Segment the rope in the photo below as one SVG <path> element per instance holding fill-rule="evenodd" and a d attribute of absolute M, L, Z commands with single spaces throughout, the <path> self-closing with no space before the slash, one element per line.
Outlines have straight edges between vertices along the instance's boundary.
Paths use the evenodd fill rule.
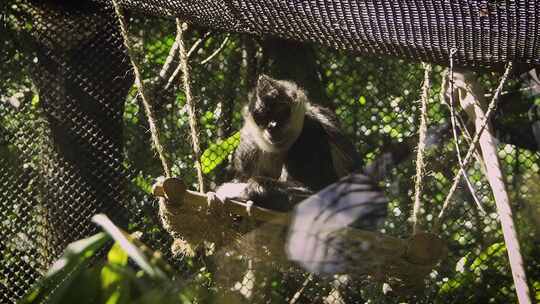
<path fill-rule="evenodd" d="M 425 166 L 424 159 L 424 155 L 426 143 L 427 125 L 427 106 L 431 84 L 430 79 L 432 68 L 430 64 L 423 63 L 424 71 L 424 80 L 422 88 L 421 105 L 421 110 L 419 134 L 419 140 L 416 161 L 415 191 L 412 219 L 413 225 L 413 235 L 417 233 L 419 228 L 418 217 L 421 205 L 422 187 L 422 179 Z"/>
<path fill-rule="evenodd" d="M 465 157 L 463 160 L 463 168 L 466 169 L 478 143 L 481 134 L 488 123 L 490 118 L 493 111 L 496 106 L 496 102 L 498 99 L 512 67 L 512 62 L 508 62 L 504 73 L 488 107 L 480 129 L 476 131 L 474 137 Z M 438 216 L 435 220 L 433 228 L 433 233 L 438 233 L 439 229 L 440 229 L 441 221 L 445 214 L 445 212 L 454 193 L 460 180 L 461 175 L 462 175 L 460 170 L 454 177 L 453 183 L 445 200 L 442 208 Z"/>
<path fill-rule="evenodd" d="M 196 168 L 199 187 L 199 192 L 204 193 L 205 191 L 202 167 L 200 161 L 201 151 L 199 139 L 199 127 L 195 109 L 195 103 L 191 89 L 191 76 L 188 56 L 183 37 L 185 28 L 187 28 L 187 24 L 183 23 L 177 18 L 176 20 L 177 34 L 179 38 L 179 47 L 180 63 L 183 74 L 182 77 L 187 108 L 189 119 L 189 123 L 190 129 Z"/>
<path fill-rule="evenodd" d="M 134 72 L 135 79 L 135 83 L 144 106 L 146 115 L 148 119 L 153 147 L 156 151 L 161 161 L 164 172 L 167 177 L 171 176 L 170 166 L 165 154 L 163 146 L 161 144 L 160 137 L 160 133 L 153 110 L 146 93 L 146 89 L 142 81 L 141 75 L 135 52 L 130 41 L 128 33 L 127 26 L 123 12 L 116 0 L 112 0 L 114 7 L 120 26 L 121 33 L 125 47 L 126 47 L 131 64 Z"/>

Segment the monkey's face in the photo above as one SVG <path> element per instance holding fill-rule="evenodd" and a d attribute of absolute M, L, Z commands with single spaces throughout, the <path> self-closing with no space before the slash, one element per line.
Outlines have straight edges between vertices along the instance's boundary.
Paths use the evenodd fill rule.
<path fill-rule="evenodd" d="M 276 149 L 287 148 L 296 140 L 297 135 L 294 129 L 296 125 L 291 121 L 299 118 L 295 110 L 299 105 L 297 98 L 296 86 L 289 87 L 287 82 L 275 80 L 265 75 L 261 75 L 258 81 L 256 91 L 256 99 L 250 103 L 248 110 L 256 125 L 260 130 L 261 135 L 265 141 L 275 147 Z M 302 111 L 302 123 L 304 113 Z"/>
<path fill-rule="evenodd" d="M 252 113 L 252 116 L 255 122 L 262 131 L 264 138 L 273 144 L 274 144 L 279 146 L 287 137 L 287 129 L 290 118 L 291 109 L 289 105 L 273 101 L 262 101 L 267 105 L 256 108 Z"/>
<path fill-rule="evenodd" d="M 297 85 L 291 82 L 282 80 L 275 80 L 265 75 L 261 75 L 258 80 L 255 97 L 249 103 L 244 112 L 245 124 L 243 129 L 250 134 L 255 141 L 258 147 L 264 151 L 271 152 L 283 152 L 288 150 L 292 144 L 296 141 L 303 129 L 304 118 L 307 101 L 305 94 Z"/>

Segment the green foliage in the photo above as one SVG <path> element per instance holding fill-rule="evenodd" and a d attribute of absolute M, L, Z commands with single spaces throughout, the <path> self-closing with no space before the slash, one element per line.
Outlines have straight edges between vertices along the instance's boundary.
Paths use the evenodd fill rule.
<path fill-rule="evenodd" d="M 535 281 L 533 284 L 533 288 L 534 298 L 538 303 L 540 300 L 540 281 Z"/>
<path fill-rule="evenodd" d="M 50 303 L 70 303 L 63 300 L 70 297 L 70 290 L 80 290 L 76 287 L 86 286 L 87 283 L 92 283 L 88 273 L 84 271 L 90 260 L 104 245 L 110 238 L 106 233 L 100 233 L 91 237 L 74 242 L 67 247 L 63 256 L 57 261 L 52 266 L 47 273 L 34 290 L 25 297 L 21 303 L 39 303 L 45 299 Z M 81 290 L 86 291 L 86 287 Z"/>
<path fill-rule="evenodd" d="M 102 227 L 127 253 L 137 264 L 141 269 L 145 271 L 147 275 L 154 279 L 165 279 L 166 277 L 164 272 L 158 267 L 154 267 L 147 258 L 136 245 L 132 243 L 133 238 L 128 236 L 116 226 L 104 215 L 99 214 L 93 217 L 93 221 Z M 112 256 L 116 256 L 113 252 Z"/>
<path fill-rule="evenodd" d="M 211 299 L 210 290 L 203 288 L 207 285 L 209 272 L 203 271 L 189 284 L 182 284 L 174 281 L 170 270 L 157 253 L 150 250 L 134 237 L 128 235 L 115 225 L 105 215 L 96 215 L 93 220 L 106 231 L 70 244 L 61 259 L 56 262 L 38 284 L 21 302 L 26 304 L 35 303 L 40 303 L 45 300 L 50 304 L 79 303 L 100 303 L 113 304 L 136 303 L 196 303 L 201 299 Z M 115 240 L 114 245 L 108 250 L 105 261 L 99 262 L 99 255 L 111 239 Z M 130 265 L 129 259 L 137 265 L 136 269 Z"/>
<path fill-rule="evenodd" d="M 103 218 L 101 223 L 107 232 L 75 243 L 61 260 L 62 267 L 51 270 L 26 299 L 24 303 L 36 303 L 45 298 L 57 303 L 196 303 L 216 301 L 215 272 L 191 259 L 179 261 L 188 270 L 181 274 L 189 279 L 180 283 L 173 281 L 166 265 L 132 238 Z M 335 110 L 345 130 L 366 161 L 376 159 L 385 144 L 417 138 L 418 103 L 423 71 L 419 64 L 391 58 L 371 58 L 325 49 L 317 49 L 319 75 L 328 100 L 315 101 L 328 104 Z M 469 169 L 469 176 L 489 215 L 478 215 L 466 190 L 457 192 L 441 236 L 453 246 L 448 261 L 453 267 L 436 269 L 438 274 L 429 279 L 426 294 L 442 298 L 463 299 L 468 303 L 481 302 L 477 290 L 489 284 L 496 290 L 491 293 L 502 295 L 499 302 L 512 301 L 506 289 L 511 283 L 502 237 L 493 201 L 479 166 Z M 193 92 L 196 96 L 202 146 L 208 146 L 201 158 L 204 173 L 211 179 L 223 173 L 218 169 L 238 145 L 241 101 L 248 97 L 248 70 L 265 71 L 268 58 L 255 42 L 254 58 L 250 58 L 245 43 L 251 41 L 249 37 L 232 34 L 228 43 L 213 60 L 204 65 L 198 64 L 220 46 L 225 33 L 212 33 L 192 57 Z M 43 130 L 35 126 L 44 118 L 39 111 L 42 105 L 25 69 L 25 61 L 35 58 L 30 54 L 23 54 L 8 39 L 0 43 L 8 55 L 0 76 L 0 137 L 7 133 L 8 145 L 0 145 L 0 159 L 16 178 L 24 175 L 25 168 L 39 176 L 45 164 L 39 155 L 47 146 L 33 146 L 36 152 L 28 157 L 19 147 L 28 147 L 29 136 L 20 130 Z M 501 160 L 515 206 L 527 206 L 516 213 L 524 220 L 516 222 L 523 239 L 523 246 L 537 297 L 540 293 L 537 241 L 539 236 L 538 203 L 539 153 L 501 145 Z M 124 166 L 130 177 L 127 196 L 131 210 L 138 210 L 143 204 L 135 198 L 150 192 L 152 178 L 163 174 L 160 163 L 152 152 L 145 112 L 135 97 L 136 91 L 133 87 L 125 101 L 123 137 L 124 141 Z M 163 100 L 153 101 L 167 156 L 172 160 L 172 171 L 190 184 L 196 181 L 185 97 L 177 77 L 168 92 L 159 86 L 156 94 Z M 133 13 L 130 33 L 144 58 L 142 70 L 145 83 L 153 84 L 167 56 L 174 39 L 175 23 L 164 19 L 140 17 Z M 424 203 L 421 217 L 428 228 L 444 200 L 456 169 L 454 145 L 448 142 L 428 156 L 428 171 L 424 180 Z M 401 236 L 408 233 L 407 219 L 410 215 L 411 177 L 414 173 L 414 161 L 404 161 L 384 186 L 391 201 L 391 212 L 385 228 L 385 233 Z M 30 213 L 18 199 L 7 210 L 1 228 L 16 231 L 6 243 L 10 248 L 0 253 L 8 269 L 23 260 L 16 255 L 23 252 L 15 247 L 17 218 L 25 218 L 29 212 L 34 219 L 44 215 L 36 208 Z M 141 230 L 157 249 L 168 250 L 163 241 L 165 233 L 155 218 L 154 210 L 145 205 L 142 213 L 134 212 L 136 220 L 129 224 L 130 230 Z M 428 112 L 431 126 L 448 121 L 447 107 L 439 101 L 441 67 L 435 66 Z M 283 302 L 288 287 L 280 274 L 262 283 L 272 290 L 268 299 L 276 303 Z M 514 101 L 497 121 L 511 126 L 527 120 L 526 111 L 517 111 Z M 207 30 L 191 28 L 185 45 L 191 46 Z M 31 196 L 51 190 L 39 188 L 38 178 L 23 189 Z M 29 105 L 24 112 L 5 101 L 16 95 L 22 105 Z M 104 250 L 109 239 L 116 241 L 103 262 L 97 253 Z M 540 104 L 540 97 L 519 102 L 519 108 L 528 108 L 533 103 Z M 34 224 L 22 227 L 24 235 L 35 235 Z M 488 87 L 493 88 L 497 81 L 488 81 Z M 48 144 L 51 138 L 38 138 Z M 246 66 L 253 59 L 256 66 Z M 453 268 L 457 260 L 462 267 Z"/>
<path fill-rule="evenodd" d="M 206 174 L 210 173 L 213 170 L 227 158 L 235 149 L 238 145 L 240 140 L 240 132 L 237 132 L 225 140 L 219 141 L 210 145 L 209 148 L 204 151 L 202 155 L 201 160 L 203 171 Z"/>
<path fill-rule="evenodd" d="M 488 269 L 488 265 L 505 265 L 506 247 L 504 243 L 499 242 L 491 245 L 472 260 L 472 254 L 468 254 L 460 259 L 456 265 L 456 276 L 448 280 L 442 284 L 439 290 L 439 294 L 464 293 L 464 289 L 468 289 L 473 285 L 482 283 L 482 272 Z M 496 269 L 491 269 L 504 273 L 507 269 L 501 266 Z"/>

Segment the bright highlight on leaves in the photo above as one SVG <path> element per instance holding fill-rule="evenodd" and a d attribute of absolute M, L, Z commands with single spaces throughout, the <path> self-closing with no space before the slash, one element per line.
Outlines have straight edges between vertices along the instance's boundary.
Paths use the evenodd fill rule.
<path fill-rule="evenodd" d="M 73 282 L 82 272 L 92 256 L 101 248 L 103 247 L 110 238 L 106 233 L 98 233 L 96 235 L 71 243 L 66 249 L 62 257 L 54 263 L 45 276 L 40 282 L 37 287 L 28 294 L 20 303 L 40 303 L 46 299 L 48 303 L 62 303 L 63 296 L 68 293 Z M 54 286 L 54 290 L 50 289 Z"/>
<path fill-rule="evenodd" d="M 115 225 L 110 220 L 108 217 L 102 214 L 98 214 L 92 217 L 92 221 L 100 226 L 113 238 L 141 269 L 145 271 L 151 278 L 166 279 L 166 275 L 159 267 L 155 267 L 147 258 L 141 251 L 140 249 L 131 242 L 128 236 Z"/>
<path fill-rule="evenodd" d="M 234 150 L 238 146 L 240 139 L 240 132 L 237 132 L 225 140 L 212 144 L 206 149 L 202 155 L 201 160 L 202 168 L 204 174 L 208 174 L 213 170 L 229 156 Z"/>

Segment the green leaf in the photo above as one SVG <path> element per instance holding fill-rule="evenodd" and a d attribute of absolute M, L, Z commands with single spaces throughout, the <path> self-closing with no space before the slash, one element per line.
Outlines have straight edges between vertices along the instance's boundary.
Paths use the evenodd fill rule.
<path fill-rule="evenodd" d="M 100 269 L 97 267 L 90 268 L 84 267 L 84 269 L 72 282 L 60 299 L 59 303 L 64 304 L 71 304 L 75 303 L 80 304 L 90 304 L 99 303 L 101 296 L 100 275 L 99 277 Z"/>
<path fill-rule="evenodd" d="M 482 265 L 487 264 L 488 260 L 492 258 L 499 257 L 506 252 L 506 248 L 504 243 L 503 242 L 499 242 L 491 245 L 478 256 L 473 262 L 470 267 L 470 270 L 473 271 L 477 270 Z"/>
<path fill-rule="evenodd" d="M 102 227 L 122 248 L 135 263 L 152 278 L 157 279 L 166 280 L 167 278 L 164 272 L 158 267 L 151 264 L 146 257 L 139 248 L 130 241 L 125 233 L 112 222 L 106 215 L 102 214 L 98 214 L 92 217 L 92 221 Z"/>
<path fill-rule="evenodd" d="M 37 285 L 20 303 L 40 303 L 47 298 L 47 303 L 60 303 L 66 291 L 70 290 L 75 278 L 79 276 L 92 256 L 101 248 L 103 247 L 110 238 L 106 233 L 99 233 L 94 236 L 71 243 L 66 249 L 62 257 L 53 264 L 47 273 Z"/>
<path fill-rule="evenodd" d="M 103 288 L 103 289 L 107 289 L 119 282 L 121 281 L 122 277 L 122 275 L 116 271 L 115 271 L 108 265 L 107 265 L 102 268 L 100 275 L 101 279 L 101 284 Z"/>
<path fill-rule="evenodd" d="M 360 96 L 359 99 L 360 106 L 361 104 L 362 106 L 366 104 L 366 98 L 364 96 Z"/>
<path fill-rule="evenodd" d="M 533 284 L 533 288 L 535 296 L 535 299 L 538 301 L 540 301 L 540 281 L 535 281 Z"/>
<path fill-rule="evenodd" d="M 130 302 L 130 283 L 132 278 L 128 275 L 125 274 L 130 272 L 126 269 L 119 266 L 113 265 L 105 265 L 101 270 L 101 285 L 103 293 L 103 303 L 110 304 L 122 304 Z"/>
<path fill-rule="evenodd" d="M 121 266 L 125 266 L 127 264 L 128 260 L 128 256 L 127 254 L 118 243 L 115 243 L 109 251 L 107 256 L 109 263 Z"/>
<path fill-rule="evenodd" d="M 458 292 L 457 289 L 468 286 L 473 282 L 474 278 L 479 275 L 482 270 L 482 265 L 490 265 L 489 259 L 497 258 L 504 254 L 506 250 L 505 244 L 503 242 L 499 242 L 491 245 L 474 259 L 469 268 L 470 271 L 457 272 L 455 276 L 442 284 L 439 290 L 440 294 L 446 293 L 446 294 Z M 469 259 L 469 254 L 461 259 L 465 259 L 463 262 L 465 265 L 468 258 Z"/>
<path fill-rule="evenodd" d="M 33 107 L 37 107 L 39 104 L 40 99 L 38 94 L 34 94 L 33 98 L 32 96 L 31 104 Z"/>
<path fill-rule="evenodd" d="M 147 178 L 141 173 L 143 172 L 139 172 L 137 176 L 133 179 L 134 184 L 148 194 L 151 194 L 152 192 L 152 187 L 151 178 Z"/>
<path fill-rule="evenodd" d="M 107 255 L 107 258 L 110 265 L 105 265 L 101 270 L 101 285 L 104 292 L 104 298 L 103 302 L 107 304 L 111 304 L 128 303 L 129 298 L 129 282 L 125 275 L 118 270 L 118 268 L 126 266 L 128 261 L 128 256 L 127 254 L 118 243 L 115 243 L 109 251 Z"/>
<path fill-rule="evenodd" d="M 202 167 L 203 173 L 208 174 L 227 158 L 229 154 L 233 152 L 238 145 L 240 141 L 240 132 L 237 132 L 225 140 L 210 145 L 208 149 L 206 149 L 202 155 L 201 160 Z"/>

